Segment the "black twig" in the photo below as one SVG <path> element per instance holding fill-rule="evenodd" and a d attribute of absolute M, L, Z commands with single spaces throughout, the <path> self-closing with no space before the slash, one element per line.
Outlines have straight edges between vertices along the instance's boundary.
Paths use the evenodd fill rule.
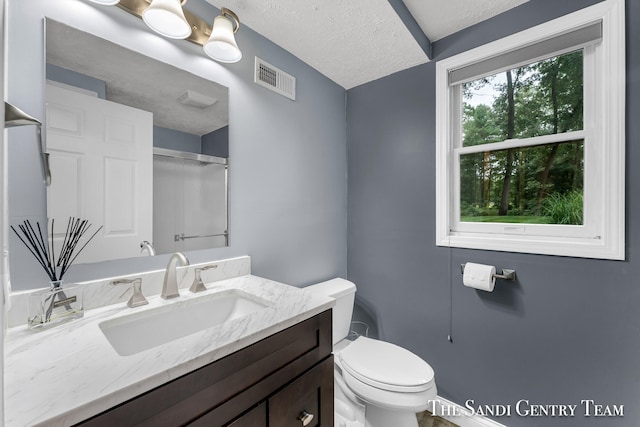
<path fill-rule="evenodd" d="M 69 266 L 74 262 L 77 257 L 83 250 L 87 245 L 93 238 L 103 227 L 104 226 L 100 226 L 94 233 L 85 243 L 80 249 L 70 262 L 68 264 Z M 67 267 L 65 265 L 65 272 Z"/>
<path fill-rule="evenodd" d="M 22 233 L 22 236 L 12 225 L 11 228 L 16 235 L 32 254 L 43 268 L 52 281 L 62 280 L 64 275 L 78 256 L 103 227 L 101 226 L 91 235 L 78 251 L 76 250 L 82 238 L 92 225 L 86 220 L 82 220 L 78 218 L 70 217 L 68 222 L 66 231 L 56 260 L 54 230 L 54 219 L 51 220 L 50 229 L 50 239 L 45 237 L 39 222 L 36 222 L 36 228 L 33 227 L 29 220 L 25 220 L 18 227 Z"/>

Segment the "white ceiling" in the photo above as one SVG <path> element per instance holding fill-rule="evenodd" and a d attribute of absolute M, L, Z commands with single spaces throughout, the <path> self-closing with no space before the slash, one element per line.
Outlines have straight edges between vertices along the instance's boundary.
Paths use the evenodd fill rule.
<path fill-rule="evenodd" d="M 238 0 L 206 0 L 217 8 L 226 7 L 236 12 L 241 22 L 285 49 L 320 72 L 347 89 L 406 68 L 427 62 L 428 58 L 396 14 L 387 0 L 262 0 L 258 1 Z"/>
<path fill-rule="evenodd" d="M 240 0 L 205 0 L 217 8 L 226 7 L 237 13 L 242 24 L 248 26 L 288 51 L 346 89 L 354 87 L 429 61 L 428 57 L 387 0 L 262 0 L 258 1 Z M 434 41 L 521 4 L 529 0 L 403 0 L 406 6 L 429 39 Z"/>
<path fill-rule="evenodd" d="M 405 4 L 430 41 L 434 42 L 456 32 L 504 12 L 529 0 L 404 0 Z"/>
<path fill-rule="evenodd" d="M 64 68 L 104 81 L 106 85 L 106 99 L 154 113 L 154 125 L 201 136 L 228 125 L 228 88 L 185 71 L 153 59 L 100 38 L 49 19 L 46 26 L 46 62 Z M 205 109 L 183 104 L 177 100 L 188 90 L 216 100 L 214 104 Z"/>

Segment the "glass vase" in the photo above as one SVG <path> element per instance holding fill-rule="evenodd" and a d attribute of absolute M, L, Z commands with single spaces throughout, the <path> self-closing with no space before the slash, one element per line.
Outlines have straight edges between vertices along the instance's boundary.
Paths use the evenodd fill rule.
<path fill-rule="evenodd" d="M 49 289 L 46 289 L 34 292 L 29 295 L 29 311 L 28 324 L 29 328 L 37 330 L 45 329 L 71 320 L 83 317 L 84 312 L 83 307 L 82 288 L 75 285 L 62 287 L 62 281 L 52 281 Z"/>

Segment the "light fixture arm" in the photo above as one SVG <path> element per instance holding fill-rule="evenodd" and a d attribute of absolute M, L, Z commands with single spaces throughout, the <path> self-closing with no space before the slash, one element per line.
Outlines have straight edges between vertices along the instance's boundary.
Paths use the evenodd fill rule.
<path fill-rule="evenodd" d="M 233 33 L 236 34 L 240 27 L 240 22 L 238 16 L 232 11 L 222 6 L 221 11 L 221 15 L 224 16 L 231 18 L 234 24 L 233 27 Z"/>

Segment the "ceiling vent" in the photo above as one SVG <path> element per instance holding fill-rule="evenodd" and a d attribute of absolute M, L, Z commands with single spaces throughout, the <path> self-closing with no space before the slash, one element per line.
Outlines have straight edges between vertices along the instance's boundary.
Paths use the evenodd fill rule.
<path fill-rule="evenodd" d="M 255 72 L 254 81 L 258 84 L 290 99 L 295 101 L 296 79 L 292 76 L 257 57 L 255 57 Z"/>
<path fill-rule="evenodd" d="M 217 99 L 189 89 L 187 89 L 182 95 L 177 98 L 177 101 L 183 104 L 199 108 L 206 108 L 213 105 L 217 102 Z"/>

